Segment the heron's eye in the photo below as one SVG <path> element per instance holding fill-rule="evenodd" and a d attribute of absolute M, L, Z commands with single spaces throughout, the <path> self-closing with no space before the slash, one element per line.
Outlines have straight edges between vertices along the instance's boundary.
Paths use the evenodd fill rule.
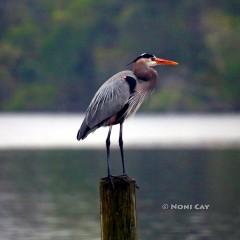
<path fill-rule="evenodd" d="M 151 61 L 154 61 L 156 59 L 153 57 L 152 56 Z"/>

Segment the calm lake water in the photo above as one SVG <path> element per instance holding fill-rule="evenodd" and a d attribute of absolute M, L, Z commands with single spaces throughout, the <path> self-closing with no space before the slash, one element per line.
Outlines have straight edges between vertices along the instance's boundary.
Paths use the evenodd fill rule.
<path fill-rule="evenodd" d="M 136 149 L 151 149 L 166 148 L 170 149 L 191 148 L 240 148 L 240 114 L 145 114 L 139 114 L 129 119 L 124 123 L 123 132 L 125 148 Z M 0 149 L 60 149 L 64 148 L 73 149 L 91 149 L 105 149 L 105 140 L 108 132 L 108 128 L 103 128 L 97 129 L 94 133 L 89 135 L 80 145 L 76 139 L 76 135 L 81 123 L 83 120 L 83 115 L 79 114 L 53 113 L 0 113 L 0 131 L 1 135 L 0 142 Z M 119 126 L 113 126 L 113 130 L 111 136 L 112 147 L 118 147 L 117 143 L 119 132 Z"/>
<path fill-rule="evenodd" d="M 139 239 L 144 240 L 154 240 L 158 239 L 171 240 L 184 239 L 188 240 L 209 239 L 224 240 L 229 239 L 234 240 L 240 239 L 240 150 L 126 150 L 127 169 L 130 176 L 135 178 L 140 188 L 137 192 L 138 224 Z M 98 180 L 106 174 L 105 152 L 101 150 L 58 150 L 0 151 L 0 240 L 82 240 L 95 240 L 100 239 Z M 113 174 L 121 174 L 119 151 L 114 150 L 112 156 Z M 166 206 L 171 207 L 171 204 L 180 208 L 197 204 L 210 205 L 208 210 L 185 209 L 165 210 Z"/>

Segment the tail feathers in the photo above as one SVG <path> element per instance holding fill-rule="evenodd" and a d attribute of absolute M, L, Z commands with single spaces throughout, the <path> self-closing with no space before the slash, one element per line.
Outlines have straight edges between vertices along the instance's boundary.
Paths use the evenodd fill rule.
<path fill-rule="evenodd" d="M 90 132 L 91 129 L 88 127 L 85 121 L 86 120 L 84 120 L 77 134 L 77 139 L 78 141 L 82 139 L 85 139 Z"/>

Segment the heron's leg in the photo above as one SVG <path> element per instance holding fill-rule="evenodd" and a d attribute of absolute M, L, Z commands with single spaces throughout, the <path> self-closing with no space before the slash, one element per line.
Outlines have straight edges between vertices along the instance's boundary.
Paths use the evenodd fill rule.
<path fill-rule="evenodd" d="M 123 146 L 122 133 L 122 129 L 123 123 L 120 123 L 120 127 L 119 140 L 119 144 L 121 155 L 122 165 L 123 175 L 126 175 L 125 167 L 124 156 Z"/>
<path fill-rule="evenodd" d="M 108 177 L 112 176 L 111 175 L 110 166 L 109 160 L 110 154 L 110 139 L 112 127 L 111 125 L 109 128 L 109 130 L 106 141 L 107 156 L 107 165 Z"/>

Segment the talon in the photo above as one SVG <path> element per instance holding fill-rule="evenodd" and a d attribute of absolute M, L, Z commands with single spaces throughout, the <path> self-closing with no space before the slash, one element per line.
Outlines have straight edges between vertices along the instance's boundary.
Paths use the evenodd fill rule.
<path fill-rule="evenodd" d="M 112 175 L 108 175 L 108 177 L 107 177 L 111 185 L 112 190 L 114 190 L 114 184 L 112 178 L 114 177 Z"/>

